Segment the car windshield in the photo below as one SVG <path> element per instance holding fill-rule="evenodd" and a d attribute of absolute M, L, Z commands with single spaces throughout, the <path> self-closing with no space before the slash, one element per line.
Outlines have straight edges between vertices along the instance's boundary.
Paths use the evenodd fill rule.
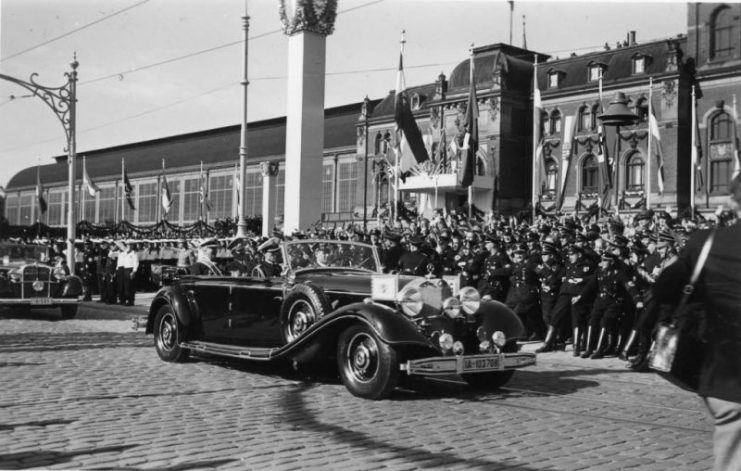
<path fill-rule="evenodd" d="M 327 240 L 300 240 L 285 243 L 284 247 L 287 260 L 292 270 L 297 270 L 313 268 L 352 268 L 368 270 L 375 272 L 379 272 L 378 258 L 374 247 L 370 245 L 356 242 Z"/>
<path fill-rule="evenodd" d="M 0 263 L 5 264 L 21 261 L 39 261 L 44 262 L 48 260 L 48 248 L 44 246 L 16 244 L 0 244 Z"/>

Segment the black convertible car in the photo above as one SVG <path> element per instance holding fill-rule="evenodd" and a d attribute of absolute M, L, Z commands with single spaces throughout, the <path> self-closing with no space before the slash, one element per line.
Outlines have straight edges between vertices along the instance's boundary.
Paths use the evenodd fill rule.
<path fill-rule="evenodd" d="M 273 278 L 243 277 L 185 276 L 159 291 L 150 306 L 146 331 L 153 334 L 156 351 L 164 361 L 183 362 L 191 351 L 259 361 L 286 359 L 298 364 L 335 364 L 343 383 L 352 394 L 377 400 L 390 395 L 402 375 L 459 375 L 474 387 L 492 389 L 502 386 L 510 379 L 515 369 L 535 364 L 535 354 L 518 352 L 517 340 L 524 335 L 524 328 L 518 317 L 502 303 L 481 298 L 475 289 L 468 287 L 457 290 L 457 278 L 437 279 L 381 273 L 376 247 L 356 242 L 317 240 L 299 240 L 281 243 L 283 274 Z"/>

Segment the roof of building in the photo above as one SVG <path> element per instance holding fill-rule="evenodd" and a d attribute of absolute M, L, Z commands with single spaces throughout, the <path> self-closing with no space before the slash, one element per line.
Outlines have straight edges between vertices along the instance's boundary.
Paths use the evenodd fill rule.
<path fill-rule="evenodd" d="M 77 178 L 82 180 L 82 157 L 85 156 L 87 172 L 94 181 L 111 179 L 121 175 L 122 159 L 125 159 L 126 172 L 131 177 L 141 174 L 157 172 L 161 168 L 163 157 L 168 168 L 197 168 L 202 161 L 206 168 L 218 165 L 225 165 L 239 160 L 240 124 L 203 131 L 167 137 L 78 153 Z M 281 117 L 248 124 L 248 163 L 252 164 L 268 158 L 283 156 L 285 151 L 286 117 Z M 355 123 L 360 115 L 361 102 L 325 109 L 324 149 L 334 149 L 356 145 Z M 37 167 L 43 186 L 60 184 L 67 181 L 67 155 L 55 157 L 57 163 L 26 168 L 11 178 L 7 186 L 8 190 L 32 186 L 36 184 Z M 373 100 L 371 104 L 377 104 L 380 100 Z"/>

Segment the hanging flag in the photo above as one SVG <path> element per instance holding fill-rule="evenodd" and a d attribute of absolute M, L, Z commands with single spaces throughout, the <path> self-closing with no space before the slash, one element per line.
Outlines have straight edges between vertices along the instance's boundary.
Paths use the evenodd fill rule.
<path fill-rule="evenodd" d="M 738 121 L 738 114 L 736 98 L 736 94 L 733 94 L 733 101 L 734 127 L 733 125 L 734 134 L 734 138 L 733 142 L 734 148 L 734 168 L 732 176 L 732 179 L 739 175 L 741 172 L 741 157 L 739 154 L 739 140 L 737 132 L 737 126 L 735 125 Z"/>
<path fill-rule="evenodd" d="M 565 198 L 565 192 L 571 165 L 572 143 L 572 139 L 575 132 L 576 120 L 577 122 L 576 116 L 566 116 L 564 126 L 564 137 L 562 150 L 561 181 L 559 191 L 557 208 L 560 210 L 562 208 Z"/>
<path fill-rule="evenodd" d="M 700 129 L 696 114 L 696 106 L 697 108 L 696 100 L 693 100 L 692 107 L 692 132 L 691 159 L 696 183 L 695 192 L 704 192 L 704 182 L 702 168 L 702 158 L 703 156 Z"/>
<path fill-rule="evenodd" d="M 241 189 L 240 178 L 238 167 L 239 166 L 235 164 L 234 171 L 234 179 L 236 191 L 237 201 L 237 205 L 238 209 L 241 203 L 241 197 L 240 193 Z"/>
<path fill-rule="evenodd" d="M 166 175 L 165 168 L 165 161 L 163 157 L 162 162 L 162 185 L 161 190 L 162 194 L 161 196 L 163 211 L 163 216 L 168 214 L 172 206 L 173 201 Z"/>
<path fill-rule="evenodd" d="M 465 134 L 463 138 L 463 144 L 461 148 L 464 160 L 463 165 L 463 170 L 461 178 L 461 186 L 468 187 L 473 183 L 474 178 L 476 161 L 478 152 L 478 141 L 479 137 L 478 128 L 478 109 L 476 91 L 474 76 L 474 69 L 473 52 L 470 59 L 470 87 L 465 119 L 464 123 L 465 129 Z"/>
<path fill-rule="evenodd" d="M 397 141 L 398 163 L 402 178 L 416 164 L 420 164 L 430 159 L 424 141 L 411 108 L 407 94 L 403 70 L 403 53 L 404 41 L 402 32 L 401 50 L 400 55 L 396 86 L 395 103 L 395 114 L 394 118 L 397 126 Z M 404 151 L 407 145 L 412 154 L 411 156 Z"/>
<path fill-rule="evenodd" d="M 199 191 L 200 201 L 201 205 L 205 205 L 206 209 L 210 211 L 211 209 L 211 205 L 210 201 L 208 197 L 208 188 L 205 175 L 203 171 L 203 164 L 201 161 L 200 178 L 200 186 Z"/>
<path fill-rule="evenodd" d="M 97 185 L 93 182 L 88 173 L 86 167 L 86 159 L 83 155 L 83 183 L 87 190 L 90 196 L 93 197 L 100 191 Z"/>
<path fill-rule="evenodd" d="M 663 194 L 664 188 L 664 173 L 663 169 L 664 165 L 663 152 L 659 129 L 654 109 L 651 106 L 651 112 L 649 115 L 649 122 L 650 138 L 652 139 L 654 146 L 653 150 L 655 154 L 657 163 L 657 173 L 659 194 Z M 652 158 L 649 154 L 648 159 Z"/>
<path fill-rule="evenodd" d="M 37 179 L 35 192 L 40 214 L 46 213 L 47 209 L 47 203 L 44 197 L 44 190 L 41 183 L 40 176 L 40 166 L 37 166 Z"/>
<path fill-rule="evenodd" d="M 538 67 L 538 58 L 536 54 L 533 69 L 533 168 L 533 173 L 532 204 L 533 210 L 537 206 L 538 196 L 543 194 L 547 186 L 547 172 L 543 152 L 543 144 L 544 144 L 541 121 L 542 107 L 542 103 L 541 94 L 538 85 L 537 71 Z"/>
<path fill-rule="evenodd" d="M 612 169 L 607 147 L 605 133 L 601 121 L 598 125 L 598 148 L 597 157 L 600 170 L 600 174 L 602 187 L 603 202 L 607 203 L 611 202 L 610 193 L 613 187 L 612 180 Z M 602 102 L 602 69 L 600 66 L 598 80 L 598 94 L 600 105 L 600 114 L 604 113 Z"/>
<path fill-rule="evenodd" d="M 125 170 L 125 164 L 122 159 L 122 169 L 124 189 L 126 200 L 129 206 L 132 211 L 136 210 L 133 200 L 133 187 Z"/>
<path fill-rule="evenodd" d="M 448 147 L 444 122 L 442 119 L 441 121 L 440 139 L 438 149 L 438 158 L 437 156 L 438 163 L 439 173 L 447 173 L 448 159 Z"/>

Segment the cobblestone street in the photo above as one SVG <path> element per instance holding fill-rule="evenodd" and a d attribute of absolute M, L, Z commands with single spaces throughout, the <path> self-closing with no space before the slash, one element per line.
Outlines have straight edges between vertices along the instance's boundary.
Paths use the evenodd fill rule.
<path fill-rule="evenodd" d="M 569 351 L 539 355 L 537 367 L 517 372 L 508 386 L 498 393 L 478 393 L 457 382 L 427 382 L 415 389 L 399 389 L 389 400 L 374 402 L 353 398 L 335 378 L 309 378 L 285 368 L 277 369 L 245 362 L 199 359 L 183 364 L 166 364 L 157 357 L 150 336 L 131 330 L 131 321 L 86 316 L 84 307 L 78 320 L 58 321 L 55 313 L 41 319 L 2 315 L 0 341 L 0 469 L 36 468 L 131 469 L 409 469 L 556 470 L 603 469 L 700 470 L 712 467 L 711 424 L 698 397 L 670 386 L 654 375 L 628 372 L 617 359 L 590 361 L 572 358 Z"/>

